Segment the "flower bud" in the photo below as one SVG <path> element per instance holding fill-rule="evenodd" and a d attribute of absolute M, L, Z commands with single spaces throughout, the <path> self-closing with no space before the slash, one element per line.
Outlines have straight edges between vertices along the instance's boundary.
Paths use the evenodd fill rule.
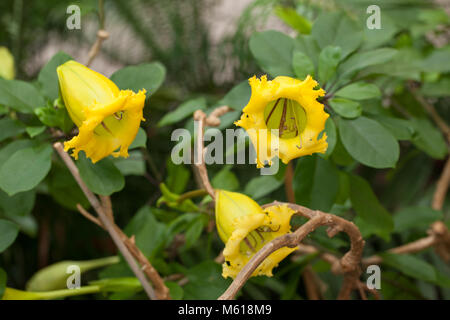
<path fill-rule="evenodd" d="M 128 157 L 128 148 L 136 137 L 141 122 L 143 118 L 143 109 L 145 102 L 145 88 L 136 93 L 130 90 L 121 90 L 109 79 L 77 62 L 71 60 L 58 67 L 57 71 L 60 87 L 60 92 L 70 117 L 79 129 L 79 134 L 64 144 L 65 150 L 73 149 L 73 157 L 77 160 L 79 151 L 83 151 L 94 163 L 110 155 Z"/>
<path fill-rule="evenodd" d="M 226 245 L 223 254 L 225 259 L 222 276 L 235 278 L 240 271 L 248 262 L 256 252 L 260 250 L 267 243 L 280 236 L 291 232 L 290 220 L 295 211 L 290 208 L 286 205 L 278 205 L 263 209 L 252 199 L 242 194 L 220 190 L 216 190 L 216 224 L 219 235 L 222 240 Z M 278 265 L 280 261 L 296 249 L 292 248 L 283 247 L 270 254 L 258 267 L 251 276 L 265 275 L 272 276 L 272 269 Z"/>

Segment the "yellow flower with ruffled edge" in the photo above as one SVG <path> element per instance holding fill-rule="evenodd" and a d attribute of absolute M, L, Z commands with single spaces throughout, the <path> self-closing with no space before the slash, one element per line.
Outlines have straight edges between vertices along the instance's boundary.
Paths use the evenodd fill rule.
<path fill-rule="evenodd" d="M 280 236 L 291 232 L 290 220 L 295 211 L 285 205 L 272 206 L 266 209 L 262 209 L 255 201 L 243 194 L 221 190 L 216 190 L 216 203 L 215 212 L 217 229 L 220 237 L 226 246 L 223 252 L 225 260 L 222 274 L 225 278 L 230 277 L 235 278 L 240 271 L 250 260 L 254 254 L 270 241 Z M 270 254 L 258 267 L 251 276 L 257 276 L 261 275 L 272 276 L 272 269 L 278 265 L 283 259 L 297 249 L 293 248 L 283 247 Z"/>
<path fill-rule="evenodd" d="M 72 156 L 77 160 L 79 151 L 84 151 L 86 155 L 94 163 L 110 155 L 117 157 L 128 157 L 128 148 L 136 137 L 141 121 L 145 120 L 143 116 L 146 89 L 142 89 L 137 93 L 130 90 L 120 90 L 110 79 L 72 60 L 58 66 L 57 71 L 60 87 L 60 92 L 70 117 L 79 129 L 79 134 L 64 144 L 65 151 L 73 149 Z"/>
<path fill-rule="evenodd" d="M 325 91 L 321 89 L 313 89 L 319 84 L 308 75 L 303 81 L 289 77 L 280 76 L 268 82 L 266 75 L 259 79 L 254 76 L 248 80 L 251 87 L 251 97 L 248 103 L 244 108 L 241 118 L 234 123 L 246 130 L 255 148 L 257 155 L 257 167 L 262 168 L 266 162 L 270 165 L 273 158 L 277 156 L 286 164 L 291 160 L 302 156 L 325 152 L 328 146 L 326 133 L 324 133 L 319 137 L 325 127 L 325 123 L 329 115 L 324 110 L 324 105 L 317 101 L 317 98 L 325 95 Z"/>

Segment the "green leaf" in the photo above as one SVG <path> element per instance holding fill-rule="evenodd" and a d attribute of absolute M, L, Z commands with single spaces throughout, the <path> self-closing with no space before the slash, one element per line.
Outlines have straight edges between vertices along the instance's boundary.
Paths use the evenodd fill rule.
<path fill-rule="evenodd" d="M 205 225 L 205 221 L 204 216 L 199 215 L 188 227 L 185 234 L 185 243 L 184 248 L 187 249 L 191 248 L 194 244 L 200 237 L 202 233 L 203 229 Z"/>
<path fill-rule="evenodd" d="M 388 116 L 374 115 L 369 117 L 377 121 L 392 133 L 395 138 L 399 140 L 411 140 L 413 135 L 415 131 L 409 120 L 402 119 Z"/>
<path fill-rule="evenodd" d="M 364 32 L 364 38 L 363 49 L 372 49 L 378 47 L 390 41 L 395 35 L 399 31 L 399 27 L 398 27 L 393 19 L 388 16 L 388 14 L 384 14 L 382 17 L 382 29 L 375 29 L 363 28 Z"/>
<path fill-rule="evenodd" d="M 362 116 L 352 120 L 341 119 L 339 122 L 339 129 L 343 144 L 350 155 L 359 162 L 370 167 L 377 168 L 386 168 L 395 167 L 400 152 L 398 143 L 391 133 L 377 122 Z"/>
<path fill-rule="evenodd" d="M 337 135 L 336 126 L 332 117 L 330 116 L 327 120 L 325 124 L 325 132 L 327 135 L 327 139 L 328 147 L 325 153 L 326 154 L 320 154 L 318 155 L 326 159 L 332 154 L 336 145 L 337 141 Z"/>
<path fill-rule="evenodd" d="M 136 244 L 147 258 L 153 259 L 159 251 L 163 249 L 167 239 L 167 229 L 166 225 L 156 220 L 150 207 L 146 206 L 138 211 L 127 226 L 124 231 L 129 236 L 135 235 Z"/>
<path fill-rule="evenodd" d="M 344 79 L 351 78 L 358 72 L 365 68 L 375 65 L 383 64 L 389 61 L 395 57 L 398 52 L 394 49 L 390 48 L 381 48 L 377 49 L 363 52 L 358 52 L 353 55 L 348 59 L 340 65 L 339 70 L 340 77 Z"/>
<path fill-rule="evenodd" d="M 339 12 L 322 12 L 314 22 L 311 33 L 321 47 L 324 48 L 329 45 L 341 47 L 342 51 L 341 58 L 345 58 L 359 47 L 362 41 L 362 32 L 357 23 L 349 18 L 349 17 Z"/>
<path fill-rule="evenodd" d="M 420 91 L 423 95 L 430 97 L 439 97 L 443 96 L 447 97 L 450 96 L 450 77 L 447 76 L 440 79 L 439 81 L 431 83 L 424 83 Z"/>
<path fill-rule="evenodd" d="M 269 194 L 279 188 L 283 183 L 282 181 L 278 180 L 273 176 L 267 176 L 260 176 L 253 178 L 249 181 L 245 187 L 244 193 L 248 195 L 255 200 L 263 197 Z"/>
<path fill-rule="evenodd" d="M 147 97 L 151 96 L 161 85 L 164 80 L 166 72 L 165 68 L 160 62 L 152 62 L 154 63 L 149 63 L 125 67 L 115 72 L 110 78 L 120 89 L 124 90 L 129 89 L 137 92 L 142 89 L 147 90 Z"/>
<path fill-rule="evenodd" d="M 90 205 L 87 199 L 72 175 L 68 169 L 62 164 L 59 162 L 53 164 L 52 169 L 50 172 L 48 179 L 48 191 L 55 201 L 64 207 L 73 210 L 77 210 L 76 206 L 79 202 L 84 208 L 88 208 Z"/>
<path fill-rule="evenodd" d="M 2 165 L 2 164 L 6 162 L 8 158 L 12 156 L 16 151 L 27 148 L 33 145 L 33 140 L 23 139 L 21 140 L 15 140 L 6 145 L 1 148 L 0 149 L 0 169 Z"/>
<path fill-rule="evenodd" d="M 160 127 L 176 123 L 190 116 L 197 110 L 202 110 L 206 109 L 206 100 L 203 96 L 195 99 L 189 100 L 183 103 L 179 106 L 173 111 L 168 113 L 158 122 L 157 126 Z"/>
<path fill-rule="evenodd" d="M 114 164 L 109 158 L 105 158 L 95 164 L 85 157 L 84 153 L 80 153 L 79 159 L 76 163 L 80 172 L 81 177 L 91 191 L 100 195 L 108 196 L 123 189 L 125 182 L 124 177 Z"/>
<path fill-rule="evenodd" d="M 294 44 L 294 52 L 301 52 L 308 56 L 316 67 L 318 64 L 318 59 L 321 49 L 314 37 L 310 35 L 299 35 L 299 37 L 298 35 Z"/>
<path fill-rule="evenodd" d="M 164 204 L 171 208 L 175 209 L 179 211 L 190 212 L 198 212 L 199 209 L 194 203 L 191 199 L 187 199 L 180 203 L 178 202 L 180 195 L 172 192 L 166 187 L 164 183 L 160 183 L 160 188 L 162 195 L 157 201 L 157 206 L 159 207 Z"/>
<path fill-rule="evenodd" d="M 315 67 L 312 61 L 307 55 L 300 51 L 294 51 L 293 56 L 292 66 L 296 77 L 299 79 L 305 79 L 307 75 L 314 77 L 315 69 Z"/>
<path fill-rule="evenodd" d="M 40 94 L 38 90 L 31 84 L 23 81 L 17 80 L 7 80 L 0 78 L 0 103 L 9 107 L 19 112 L 26 113 L 32 113 L 35 108 L 40 107 L 45 105 L 44 98 Z"/>
<path fill-rule="evenodd" d="M 382 63 L 375 66 L 371 66 L 360 72 L 365 76 L 373 74 L 378 74 L 387 75 L 404 79 L 420 81 L 420 75 L 423 70 L 423 68 L 421 64 L 422 60 L 420 52 L 418 50 L 406 48 L 398 49 L 398 53 L 391 59 L 387 62 Z"/>
<path fill-rule="evenodd" d="M 370 226 L 369 234 L 363 236 L 365 237 L 371 234 L 376 234 L 386 240 L 388 240 L 394 228 L 394 223 L 392 217 L 388 212 L 381 204 L 372 190 L 372 189 L 367 181 L 360 177 L 355 175 L 350 175 L 350 197 L 353 207 L 359 218 L 363 220 L 366 225 Z"/>
<path fill-rule="evenodd" d="M 167 175 L 166 182 L 167 188 L 176 194 L 180 194 L 184 191 L 191 176 L 191 172 L 183 165 L 175 165 L 169 157 L 166 162 L 167 170 Z"/>
<path fill-rule="evenodd" d="M 338 65 L 341 59 L 342 49 L 339 47 L 331 46 L 327 46 L 321 51 L 319 56 L 318 71 L 319 81 L 323 87 L 325 83 L 326 83 L 334 76 Z"/>
<path fill-rule="evenodd" d="M 311 31 L 311 22 L 307 19 L 299 14 L 295 9 L 288 7 L 277 6 L 275 9 L 275 13 L 281 20 L 294 29 L 300 33 L 305 34 L 309 34 Z"/>
<path fill-rule="evenodd" d="M 0 213 L 7 217 L 18 216 L 25 216 L 29 214 L 32 210 L 34 206 L 35 200 L 35 192 L 31 191 L 18 193 L 13 196 L 9 196 L 4 192 L 0 190 Z"/>
<path fill-rule="evenodd" d="M 0 269 L 0 300 L 1 300 L 4 294 L 6 288 L 7 276 L 6 272 L 1 268 Z"/>
<path fill-rule="evenodd" d="M 433 266 L 426 262 L 422 260 L 413 255 L 407 254 L 398 254 L 384 253 L 380 255 L 383 259 L 383 263 L 413 278 L 430 282 L 436 282 L 436 272 Z"/>
<path fill-rule="evenodd" d="M 38 224 L 36 218 L 32 215 L 28 215 L 24 216 L 15 216 L 7 217 L 9 220 L 17 224 L 21 232 L 22 232 L 32 238 L 35 238 L 37 234 L 38 228 Z"/>
<path fill-rule="evenodd" d="M 54 55 L 40 71 L 38 77 L 38 81 L 45 95 L 52 101 L 58 98 L 59 94 L 59 83 L 56 68 L 66 62 L 73 59 L 73 58 L 64 52 L 60 51 Z"/>
<path fill-rule="evenodd" d="M 7 118 L 0 120 L 0 142 L 8 138 L 17 136 L 18 135 L 24 132 L 25 132 L 25 125 L 19 121 Z"/>
<path fill-rule="evenodd" d="M 22 149 L 14 153 L 0 168 L 0 188 L 2 189 L 11 196 L 22 191 L 27 191 L 32 189 L 35 187 L 45 178 L 51 167 L 51 161 L 52 147 L 48 144 L 44 144 L 39 146 Z"/>
<path fill-rule="evenodd" d="M 344 87 L 337 91 L 334 95 L 339 97 L 344 98 L 355 100 L 363 100 L 377 98 L 381 97 L 381 93 L 379 89 L 376 85 L 363 82 L 356 82 Z"/>
<path fill-rule="evenodd" d="M 140 127 L 138 130 L 138 132 L 134 140 L 130 146 L 129 149 L 131 150 L 137 148 L 146 148 L 147 136 L 147 135 L 144 129 Z"/>
<path fill-rule="evenodd" d="M 129 158 L 114 158 L 113 161 L 114 164 L 120 171 L 124 176 L 131 175 L 136 175 L 141 176 L 146 173 L 146 166 L 144 158 L 141 152 L 137 150 L 129 152 Z"/>
<path fill-rule="evenodd" d="M 331 161 L 328 161 L 316 156 L 307 156 L 299 159 L 294 173 L 293 186 L 295 194 L 296 203 L 303 205 L 315 210 L 329 211 L 334 203 L 335 202 L 339 187 L 339 180 L 338 171 Z"/>
<path fill-rule="evenodd" d="M 431 54 L 422 61 L 423 68 L 428 72 L 436 72 L 443 73 L 450 72 L 450 67 L 448 63 L 450 60 L 450 46 L 448 45 L 445 47 L 433 50 Z"/>
<path fill-rule="evenodd" d="M 438 159 L 443 159 L 448 152 L 447 148 L 446 143 L 441 133 L 428 119 L 416 118 L 412 118 L 410 121 L 415 131 L 412 141 L 418 148 L 426 153 L 433 158 Z"/>
<path fill-rule="evenodd" d="M 60 128 L 62 130 L 67 133 L 71 130 L 74 125 L 66 109 L 67 108 L 48 106 L 37 108 L 34 111 L 34 112 L 41 122 L 47 126 Z"/>
<path fill-rule="evenodd" d="M 19 228 L 16 224 L 6 220 L 0 219 L 0 253 L 1 253 L 7 249 L 15 240 L 18 234 L 19 230 Z"/>
<path fill-rule="evenodd" d="M 414 206 L 405 208 L 398 212 L 394 216 L 394 223 L 396 232 L 401 232 L 413 228 L 420 228 L 425 230 L 427 228 L 434 222 L 444 217 L 441 211 L 437 211 L 425 206 Z"/>
<path fill-rule="evenodd" d="M 166 280 L 165 284 L 168 288 L 170 293 L 170 296 L 172 300 L 182 300 L 184 295 L 184 291 L 182 287 L 175 282 L 167 281 Z"/>
<path fill-rule="evenodd" d="M 206 260 L 199 264 L 186 270 L 186 275 L 189 281 L 184 287 L 184 299 L 189 300 L 210 300 L 217 299 L 226 289 L 231 281 L 224 279 L 221 275 L 221 266 L 213 261 Z"/>
<path fill-rule="evenodd" d="M 250 50 L 259 65 L 262 69 L 273 77 L 281 75 L 286 76 L 293 76 L 294 74 L 292 67 L 292 60 L 294 44 L 294 40 L 288 36 L 278 31 L 268 30 L 270 31 L 258 32 L 254 33 L 250 38 L 249 44 Z"/>
<path fill-rule="evenodd" d="M 350 100 L 343 98 L 332 98 L 329 102 L 330 105 L 337 114 L 345 118 L 350 118 L 350 119 L 359 117 L 362 113 L 362 109 L 360 103 Z"/>
<path fill-rule="evenodd" d="M 231 172 L 232 166 L 226 166 L 218 172 L 213 178 L 211 181 L 211 183 L 214 189 L 220 189 L 230 191 L 234 191 L 238 189 L 239 187 L 239 181 L 233 172 Z"/>
<path fill-rule="evenodd" d="M 248 81 L 244 81 L 236 85 L 216 104 L 221 105 L 226 105 L 235 110 L 240 111 L 246 106 L 250 98 L 251 94 L 251 89 Z"/>
<path fill-rule="evenodd" d="M 26 127 L 26 131 L 30 137 L 31 138 L 33 138 L 38 135 L 44 132 L 46 128 L 45 126 L 29 126 L 31 127 Z"/>

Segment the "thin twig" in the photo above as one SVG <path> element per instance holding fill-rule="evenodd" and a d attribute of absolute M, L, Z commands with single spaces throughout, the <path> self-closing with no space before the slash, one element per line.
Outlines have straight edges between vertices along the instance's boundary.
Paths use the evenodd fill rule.
<path fill-rule="evenodd" d="M 176 202 L 179 204 L 180 204 L 186 200 L 189 199 L 196 197 L 198 197 L 208 195 L 208 193 L 207 191 L 203 189 L 198 189 L 200 190 L 196 190 L 190 191 L 180 195 Z"/>
<path fill-rule="evenodd" d="M 150 299 L 157 299 L 155 292 L 143 273 L 139 268 L 133 257 L 122 241 L 113 224 L 109 219 L 98 199 L 90 190 L 81 178 L 77 167 L 69 155 L 65 152 L 61 143 L 57 141 L 53 146 L 73 176 L 88 200 L 97 213 L 101 223 L 110 235 L 119 250 L 120 251 L 132 270 L 141 283 L 145 291 Z"/>
<path fill-rule="evenodd" d="M 422 106 L 429 114 L 439 128 L 442 132 L 447 141 L 450 143 L 450 128 L 446 123 L 441 117 L 433 105 L 426 100 L 418 91 L 416 86 L 415 86 L 413 82 L 409 82 L 408 86 L 409 90 L 413 96 Z"/>
<path fill-rule="evenodd" d="M 164 281 L 157 272 L 145 256 L 139 249 L 136 245 L 134 240 L 134 236 L 130 238 L 116 225 L 114 223 L 114 226 L 121 239 L 124 243 L 133 256 L 139 263 L 142 267 L 141 268 L 150 280 L 151 280 L 155 287 L 157 297 L 162 300 L 169 300 L 170 296 L 168 288 L 165 286 Z M 102 228 L 106 230 L 99 220 L 93 216 L 79 204 L 76 205 L 81 214 L 91 221 L 97 224 Z"/>
<path fill-rule="evenodd" d="M 103 0 L 99 0 L 98 4 L 99 8 L 99 29 L 97 33 L 96 41 L 95 42 L 91 48 L 88 54 L 88 59 L 86 63 L 86 66 L 90 66 L 93 61 L 98 54 L 101 48 L 103 41 L 104 41 L 109 38 L 109 33 L 105 30 L 104 17 L 105 17 L 104 8 L 104 2 Z"/>
<path fill-rule="evenodd" d="M 285 184 L 285 189 L 286 195 L 288 202 L 293 203 L 295 203 L 295 195 L 293 187 L 293 181 L 294 171 L 292 161 L 291 161 L 287 164 L 286 168 L 284 184 Z"/>
<path fill-rule="evenodd" d="M 450 233 L 446 225 L 441 221 L 436 221 L 431 226 L 429 232 L 430 234 L 435 236 L 436 240 L 434 244 L 436 253 L 446 262 L 450 262 Z M 431 104 L 418 92 L 417 87 L 411 80 L 408 85 L 410 92 L 429 114 L 438 127 L 441 131 L 447 141 L 448 146 L 450 146 L 450 128 L 446 122 L 441 117 L 433 105 Z M 447 160 L 436 187 L 433 197 L 432 204 L 432 208 L 436 210 L 442 210 L 450 181 L 450 156 Z"/>
<path fill-rule="evenodd" d="M 86 218 L 92 222 L 96 224 L 102 228 L 104 229 L 104 227 L 102 223 L 101 223 L 99 219 L 98 219 L 92 215 L 86 210 L 80 205 L 82 204 L 77 204 L 76 206 L 79 212 Z"/>
<path fill-rule="evenodd" d="M 194 157 L 194 175 L 198 183 L 199 179 L 201 183 L 200 187 L 204 188 L 212 198 L 215 201 L 215 192 L 210 183 L 206 167 L 204 156 L 206 150 L 204 146 L 204 134 L 205 126 L 209 126 L 214 127 L 220 126 L 221 121 L 220 117 L 233 109 L 227 106 L 221 106 L 212 111 L 208 117 L 201 109 L 194 112 L 193 119 L 194 117 L 194 121 L 198 121 L 197 139 L 195 144 Z"/>
<path fill-rule="evenodd" d="M 432 208 L 435 210 L 441 210 L 443 206 L 447 192 L 449 187 L 450 179 L 450 157 L 448 157 L 443 170 L 437 184 L 435 192 L 433 196 L 432 204 Z"/>

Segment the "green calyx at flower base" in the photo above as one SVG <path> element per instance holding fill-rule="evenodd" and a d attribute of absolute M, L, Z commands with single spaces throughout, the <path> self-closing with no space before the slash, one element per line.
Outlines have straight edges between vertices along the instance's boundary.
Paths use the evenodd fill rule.
<path fill-rule="evenodd" d="M 254 254 L 270 241 L 280 236 L 291 232 L 290 220 L 295 211 L 290 208 L 286 205 L 276 205 L 263 209 L 253 200 L 245 195 L 238 193 L 221 190 L 216 190 L 216 203 L 215 207 L 216 225 L 220 237 L 225 244 L 225 248 L 223 252 L 225 261 L 223 265 L 222 277 L 228 277 L 235 278 L 240 271 L 250 260 Z M 261 275 L 272 276 L 272 269 L 278 265 L 280 261 L 297 249 L 293 248 L 283 247 L 270 254 L 258 267 L 251 276 L 257 276 Z"/>
<path fill-rule="evenodd" d="M 73 149 L 72 156 L 77 160 L 79 151 L 84 151 L 86 155 L 94 163 L 110 155 L 117 157 L 128 157 L 128 148 L 136 137 L 141 121 L 145 120 L 143 116 L 146 89 L 142 89 L 137 93 L 130 90 L 121 90 L 109 79 L 77 62 L 71 60 L 58 67 L 57 71 L 61 95 L 71 119 L 78 126 L 79 134 L 64 144 L 65 150 Z"/>
<path fill-rule="evenodd" d="M 324 110 L 324 105 L 317 101 L 317 98 L 325 95 L 325 91 L 321 89 L 315 89 L 319 84 L 308 75 L 304 81 L 289 77 L 281 76 L 269 81 L 265 75 L 259 79 L 254 76 L 248 80 L 251 87 L 251 96 L 248 104 L 244 107 L 242 117 L 234 124 L 246 130 L 256 151 L 257 157 L 257 167 L 261 169 L 267 162 L 270 166 L 273 158 L 277 156 L 286 164 L 293 159 L 315 153 L 324 153 L 328 148 L 327 136 L 324 132 L 326 119 L 330 116 Z"/>

